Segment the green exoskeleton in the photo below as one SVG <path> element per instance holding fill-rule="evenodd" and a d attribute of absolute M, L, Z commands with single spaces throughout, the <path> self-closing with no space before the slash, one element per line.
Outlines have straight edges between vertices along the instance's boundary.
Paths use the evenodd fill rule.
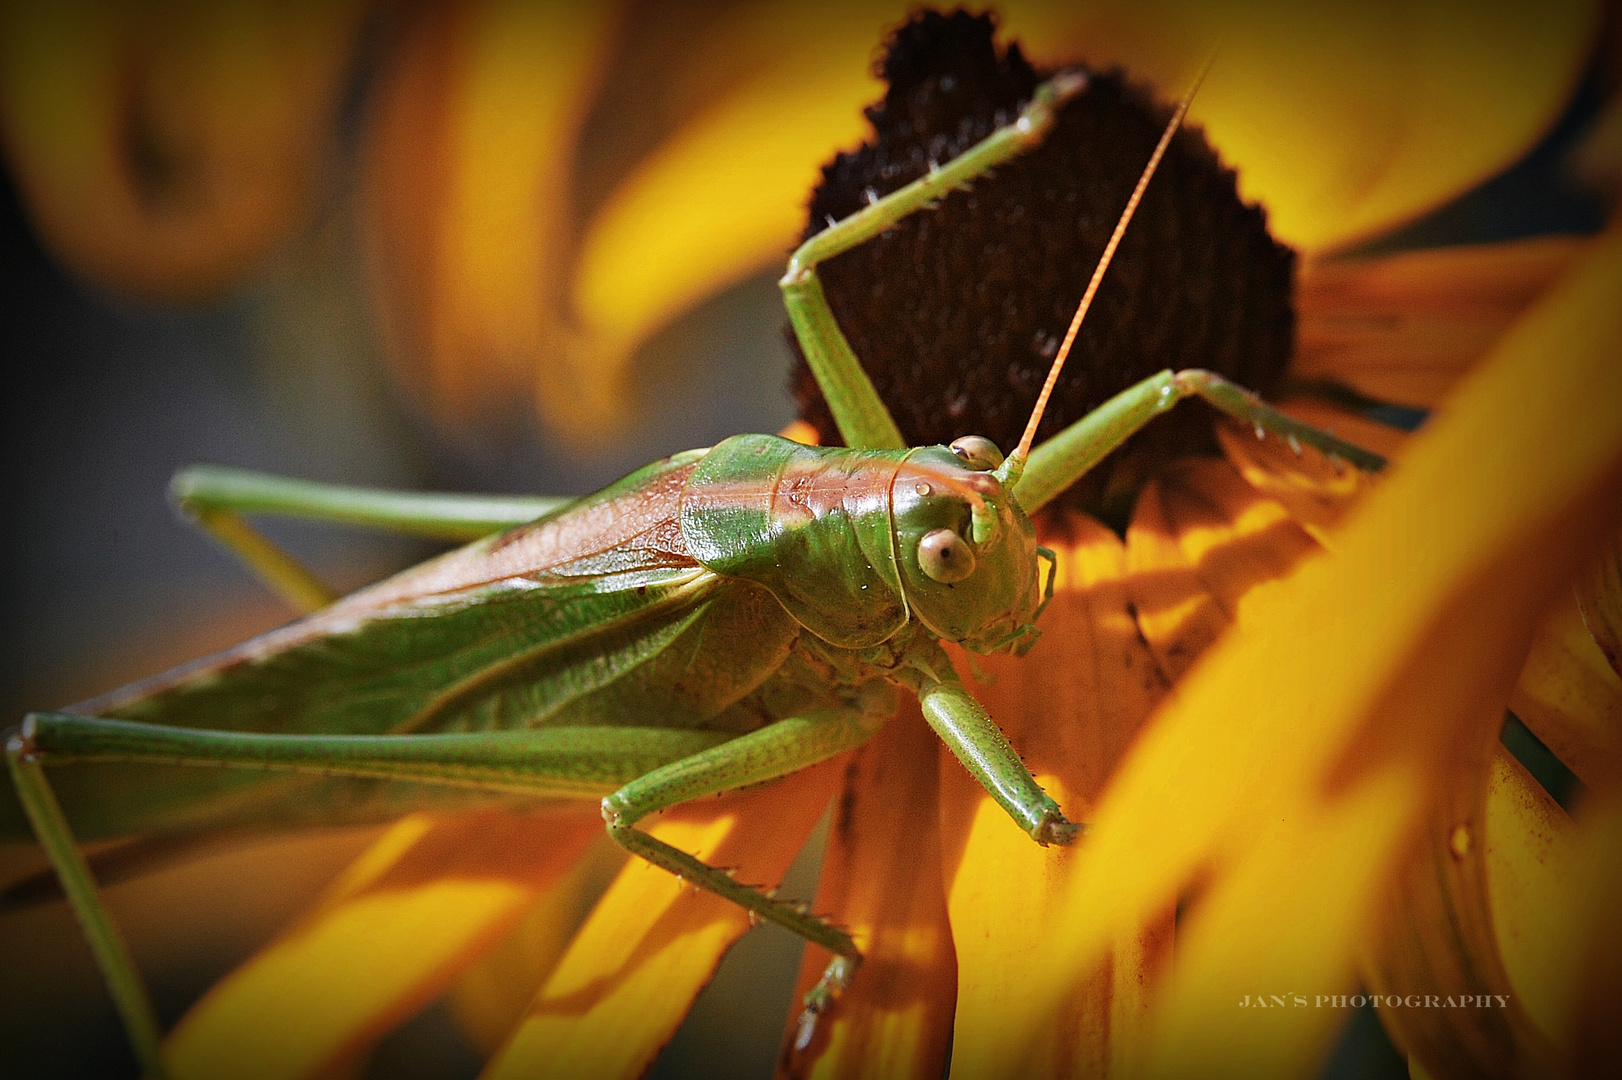
<path fill-rule="evenodd" d="M 216 469 L 190 469 L 176 479 L 181 504 L 291 597 L 313 605 L 321 588 L 243 524 L 241 513 L 281 513 L 386 526 L 473 543 L 332 603 L 301 620 L 223 652 L 62 711 L 31 714 L 7 740 L 6 756 L 18 794 L 89 940 L 145 1070 L 161 1076 L 158 1028 L 144 988 L 98 895 L 80 840 L 187 832 L 229 821 L 283 822 L 309 816 L 331 777 L 375 780 L 371 803 L 350 792 L 340 812 L 349 820 L 399 811 L 400 780 L 477 797 L 600 799 L 608 831 L 624 848 L 825 948 L 835 957 L 806 1005 L 815 1016 L 851 977 L 861 956 L 846 931 L 709 866 L 636 828 L 646 815 L 689 799 L 783 776 L 863 743 L 893 714 L 899 690 L 918 695 L 926 719 L 960 761 L 1037 844 L 1071 844 L 1080 830 L 1042 790 L 954 669 L 943 641 L 981 653 L 1030 647 L 1051 581 L 1029 517 L 1144 424 L 1193 394 L 1242 421 L 1372 470 L 1380 459 L 1278 412 L 1207 371 L 1162 372 L 1126 390 L 1040 447 L 1031 447 L 1038 420 L 1086 307 L 1189 101 L 1180 104 L 1122 213 L 1018 446 L 1005 460 L 990 442 L 970 435 L 949 446 L 907 447 L 827 307 L 816 268 L 1043 140 L 1060 105 L 1083 89 L 1087 76 L 1072 70 L 1043 84 L 1018 117 L 961 155 L 810 238 L 793 256 L 781 284 L 791 323 L 848 446 L 815 448 L 764 435 L 741 435 L 651 464 L 602 491 L 576 500 L 478 500 L 345 490 Z M 88 760 L 193 765 L 194 783 L 148 787 L 104 806 L 73 790 L 71 831 L 45 768 Z"/>

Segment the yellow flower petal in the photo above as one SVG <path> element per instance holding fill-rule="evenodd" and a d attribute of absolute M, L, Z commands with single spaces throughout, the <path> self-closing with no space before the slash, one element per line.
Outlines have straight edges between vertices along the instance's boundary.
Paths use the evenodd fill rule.
<path fill-rule="evenodd" d="M 626 853 L 604 833 L 588 847 L 585 853 L 540 899 L 505 938 L 471 963 L 461 974 L 446 999 L 453 1018 L 486 1057 L 499 1049 L 526 1013 L 531 1002 L 561 958 L 577 930 L 625 860 Z"/>
<path fill-rule="evenodd" d="M 882 91 L 869 70 L 869 59 L 887 30 L 905 15 L 904 5 L 757 3 L 740 9 L 736 20 L 720 28 L 706 53 L 744 68 L 732 86 L 686 124 L 620 183 L 593 216 L 582 241 L 571 306 L 590 346 L 589 371 L 615 392 L 632 350 L 675 313 L 746 274 L 780 262 L 803 223 L 805 197 L 817 181 L 819 167 L 837 148 L 854 146 L 867 131 L 860 109 Z"/>
<path fill-rule="evenodd" d="M 1146 487 L 1139 499 L 1126 539 L 1130 585 L 1140 628 L 1169 680 L 1176 681 L 1232 622 L 1243 597 L 1259 584 L 1282 576 L 1317 545 L 1278 502 L 1261 495 L 1227 463 L 1200 459 L 1182 462 Z"/>
<path fill-rule="evenodd" d="M 822 865 L 814 910 L 848 929 L 864 954 L 855 980 L 837 1001 L 832 1012 L 819 1019 L 806 1049 L 789 1055 L 780 1076 L 797 1078 L 939 1079 L 946 1064 L 957 984 L 957 969 L 941 877 L 937 805 L 938 739 L 925 723 L 915 701 L 909 700 L 881 733 L 856 753 L 847 771 Z M 799 974 L 795 1003 L 820 979 L 829 957 L 820 949 L 808 949 Z M 788 1039 L 798 1038 L 798 1012 L 790 1016 Z"/>
<path fill-rule="evenodd" d="M 1133 928 L 1110 942 L 1110 962 L 1066 973 L 1062 1004 L 1043 1018 L 1039 1047 L 1022 1067 L 1007 1058 L 1008 1019 L 1034 1006 L 1028 973 L 1039 961 L 1064 914 L 1053 888 L 1072 854 L 1064 849 L 1039 847 L 968 777 L 957 760 L 941 756 L 942 828 L 950 911 L 959 967 L 958 1008 L 952 1048 L 953 1076 L 1041 1075 L 1054 1077 L 1115 1074 L 1129 1067 L 1145 1018 L 1150 976 L 1170 955 L 1172 911 L 1165 904 L 1146 929 Z M 1042 616 L 1043 636 L 1026 658 L 988 657 L 982 661 L 993 680 L 974 689 L 1041 783 L 1073 820 L 1084 821 L 1106 778 L 1167 686 L 1139 635 L 1129 606 L 1126 554 L 1119 539 L 1098 523 L 1080 516 L 1045 522 L 1042 541 L 1055 549 L 1058 560 L 1054 599 Z"/>
<path fill-rule="evenodd" d="M 1570 1041 L 1572 1052 L 1570 1077 L 1615 1076 L 1622 1065 L 1622 1032 L 1616 1024 L 1616 1004 L 1622 991 L 1622 938 L 1616 913 L 1622 909 L 1622 861 L 1615 856 L 1622 848 L 1622 791 L 1607 791 L 1579 810 L 1580 837 L 1577 855 L 1580 886 L 1575 890 L 1575 902 L 1567 917 L 1576 926 L 1587 951 L 1586 973 L 1579 985 L 1578 1013 Z"/>
<path fill-rule="evenodd" d="M 1424 805 L 1421 797 L 1459 744 L 1495 730 L 1526 645 L 1527 628 L 1609 532 L 1622 484 L 1622 380 L 1622 310 L 1613 302 L 1622 273 L 1622 234 L 1610 234 L 1510 332 L 1338 537 L 1339 557 L 1310 559 L 1285 582 L 1252 591 L 1241 611 L 1239 629 L 1194 672 L 1137 744 L 1098 811 L 1096 829 L 1066 877 L 1066 913 L 1032 977 L 1039 1005 L 1011 1021 L 1010 1040 L 1033 1048 L 1044 1044 L 1042 1027 L 1058 1008 L 1068 973 L 1091 963 L 1144 912 L 1188 885 L 1202 868 L 1234 879 L 1229 893 L 1216 892 L 1201 933 L 1215 951 L 1265 953 L 1273 936 L 1299 947 L 1267 970 L 1328 982 L 1347 980 L 1358 928 L 1343 912 L 1368 910 Z M 1285 870 L 1292 856 L 1341 878 L 1329 933 L 1306 933 L 1320 913 L 1288 892 L 1272 896 L 1267 920 L 1222 917 L 1222 896 L 1259 895 L 1244 866 L 1275 866 L 1280 886 L 1313 884 Z M 1302 1063 L 1317 1029 L 1281 1033 L 1284 1042 L 1265 1051 L 1248 1042 L 1212 1068 L 1252 1071 L 1280 1061 Z"/>
<path fill-rule="evenodd" d="M 670 1037 L 729 946 L 751 926 L 746 911 L 712 893 L 702 892 L 640 859 L 631 859 L 595 909 L 506 1046 L 486 1067 L 485 1079 L 589 1076 L 603 1079 L 641 1075 Z M 774 884 L 786 869 L 832 796 L 845 764 L 841 756 L 763 788 L 666 810 L 649 829 L 651 834 L 715 866 L 736 867 L 739 881 Z"/>
<path fill-rule="evenodd" d="M 1508 706 L 1547 747 L 1586 784 L 1594 788 L 1605 788 L 1622 777 L 1622 681 L 1606 662 L 1570 596 L 1561 597 L 1536 635 Z"/>
<path fill-rule="evenodd" d="M 1052 64 L 1082 59 L 1096 65 L 1120 64 L 1172 100 L 1182 93 L 1213 49 L 1218 57 L 1189 114 L 1240 176 L 1240 193 L 1266 207 L 1274 236 L 1309 251 L 1322 251 L 1388 228 L 1469 189 L 1515 161 L 1530 148 L 1564 107 L 1590 54 L 1600 5 L 1582 0 L 1550 6 L 1482 5 L 1453 0 L 1297 5 L 1179 0 L 1010 4 L 1004 21 L 1010 37 L 1023 37 L 1034 55 Z"/>
<path fill-rule="evenodd" d="M 1253 430 L 1222 420 L 1214 428 L 1225 455 L 1252 488 L 1283 506 L 1300 526 L 1320 545 L 1329 542 L 1329 532 L 1377 480 L 1373 477 L 1303 446 L 1298 454 L 1286 440 L 1275 438 L 1257 439 Z M 1361 446 L 1389 456 L 1403 442 L 1402 433 L 1333 408 L 1305 402 L 1285 404 L 1287 412 Z"/>
<path fill-rule="evenodd" d="M 1611 541 L 1594 567 L 1577 583 L 1577 596 L 1585 626 L 1614 672 L 1622 676 L 1622 533 L 1618 533 Z"/>
<path fill-rule="evenodd" d="M 1425 810 L 1420 840 L 1385 899 L 1385 915 L 1363 959 L 1363 978 L 1370 992 L 1401 998 L 1402 1006 L 1381 1013 L 1386 1027 L 1408 1058 L 1432 1075 L 1449 1076 L 1504 1070 L 1513 1075 L 1554 1056 L 1554 1047 L 1528 1010 L 1524 995 L 1513 982 L 1498 943 L 1503 927 L 1504 882 L 1493 878 L 1518 874 L 1515 856 L 1533 873 L 1525 815 L 1506 814 L 1504 776 L 1518 782 L 1517 795 L 1530 796 L 1536 786 L 1517 765 L 1512 768 L 1490 725 L 1484 724 L 1474 745 L 1457 750 L 1444 767 L 1447 777 L 1443 792 Z M 1490 1001 L 1490 1005 L 1460 1009 L 1428 1008 L 1424 1003 L 1447 996 Z M 1524 904 L 1512 912 L 1522 916 Z"/>
<path fill-rule="evenodd" d="M 613 3 L 533 4 L 518 0 L 468 0 L 417 12 L 381 89 L 367 153 L 367 220 L 373 265 L 384 288 L 392 359 L 409 366 L 412 380 L 447 420 L 464 423 L 533 383 L 546 418 L 564 428 L 600 420 L 606 408 L 598 376 L 575 366 L 558 309 L 573 216 L 570 201 L 578 131 L 601 73 L 616 17 Z"/>
<path fill-rule="evenodd" d="M 1571 1025 L 1582 955 L 1581 926 L 1563 915 L 1573 907 L 1577 875 L 1575 863 L 1576 832 L 1569 816 L 1506 750 L 1496 750 L 1488 779 L 1485 824 L 1487 883 L 1497 947 L 1517 999 L 1546 1037 L 1564 1034 Z"/>
<path fill-rule="evenodd" d="M 1228 872 L 1180 923 L 1177 962 L 1168 994 L 1156 1003 L 1147 1076 L 1171 1079 L 1196 1074 L 1209 1077 L 1311 1076 L 1319 1064 L 1327 1042 L 1346 1016 L 1335 1008 L 1335 998 L 1354 989 L 1346 954 L 1370 926 L 1369 894 L 1379 886 L 1390 848 L 1405 833 L 1408 811 L 1423 786 L 1415 770 L 1391 768 L 1361 779 L 1333 803 L 1303 800 L 1266 807 L 1273 819 L 1257 823 L 1255 843 L 1233 860 Z"/>
<path fill-rule="evenodd" d="M 379 237 L 399 291 L 397 319 L 425 318 L 429 371 L 441 392 L 486 395 L 501 390 L 500 381 L 450 370 L 471 361 L 511 373 L 531 361 L 544 416 L 575 438 L 594 438 L 623 417 L 624 381 L 632 352 L 677 313 L 748 274 L 779 264 L 803 225 L 802 206 L 824 160 L 867 134 L 860 110 L 880 94 L 868 61 L 908 5 L 845 2 L 810 9 L 785 1 L 740 6 L 712 19 L 701 56 L 669 64 L 668 89 L 691 114 L 629 169 L 590 177 L 589 217 L 567 270 L 556 261 L 570 250 L 568 184 L 578 126 L 595 83 L 604 20 L 515 17 L 511 0 L 483 0 L 452 21 L 467 42 L 449 44 L 445 28 L 408 48 L 398 69 L 418 89 L 386 104 L 382 125 L 394 164 L 384 187 L 427 192 L 401 200 Z M 1240 177 L 1242 192 L 1268 207 L 1276 234 L 1292 244 L 1319 251 L 1403 220 L 1479 182 L 1523 154 L 1565 103 L 1586 56 L 1596 19 L 1594 3 L 1577 0 L 1554 9 L 1493 11 L 1441 0 L 1423 6 L 1348 4 L 1331 11 L 1165 2 L 1074 5 L 1052 0 L 1013 0 L 1003 5 L 1004 36 L 1048 63 L 1124 64 L 1169 99 L 1180 94 L 1216 40 L 1224 41 L 1221 57 L 1193 111 Z M 443 132 L 388 118 L 425 105 L 427 116 L 449 115 Z M 612 113 L 625 99 L 607 93 L 601 138 L 623 140 Z M 499 60 L 522 50 L 541 58 L 519 71 Z M 428 265 L 426 306 L 411 284 Z"/>
<path fill-rule="evenodd" d="M 86 0 L 46 4 L 7 4 L 0 8 L 0 135 L 21 196 L 46 245 L 74 271 L 112 288 L 147 298 L 192 300 L 212 295 L 254 269 L 304 222 L 311 188 L 332 145 L 343 83 L 364 5 L 353 0 L 338 2 L 131 5 Z"/>
<path fill-rule="evenodd" d="M 510 928 L 548 885 L 571 864 L 602 827 L 594 809 L 543 814 L 483 813 L 436 821 L 420 814 L 403 820 L 373 846 L 317 908 L 211 990 L 179 1023 L 164 1044 L 170 1074 L 179 1077 L 295 1078 L 312 1076 L 347 1060 L 442 992 L 467 960 Z"/>
<path fill-rule="evenodd" d="M 1418 251 L 1369 258 L 1308 261 L 1302 268 L 1297 293 L 1298 331 L 1291 373 L 1300 379 L 1337 381 L 1379 401 L 1433 407 L 1552 281 L 1565 272 L 1586 248 L 1587 240 L 1574 237 L 1540 237 L 1534 239 Z"/>
<path fill-rule="evenodd" d="M 1470 187 L 1523 154 L 1562 107 L 1586 58 L 1596 18 L 1594 4 L 1578 2 L 1552 9 L 1496 10 L 1488 23 L 1475 5 L 1439 2 L 1421 7 L 1347 4 L 1337 10 L 1171 3 L 1009 3 L 1003 13 L 1004 35 L 1048 63 L 1123 64 L 1169 99 L 1180 94 L 1218 38 L 1223 51 L 1191 114 L 1240 173 L 1245 196 L 1268 206 L 1275 234 L 1294 245 L 1322 249 L 1402 220 Z M 677 309 L 750 271 L 776 263 L 802 224 L 800 206 L 822 160 L 865 134 L 858 110 L 879 91 L 864 62 L 905 6 L 825 5 L 813 15 L 789 4 L 759 5 L 717 37 L 716 56 L 752 49 L 760 67 L 645 162 L 613 194 L 587 230 L 575 295 L 575 307 L 605 357 L 618 358 Z"/>

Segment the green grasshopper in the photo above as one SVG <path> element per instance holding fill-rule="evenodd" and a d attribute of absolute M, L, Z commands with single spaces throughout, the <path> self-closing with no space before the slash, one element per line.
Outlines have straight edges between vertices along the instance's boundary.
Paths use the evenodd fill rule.
<path fill-rule="evenodd" d="M 600 799 L 608 833 L 625 849 L 828 950 L 834 958 L 806 1004 L 813 1019 L 853 976 L 861 954 L 848 932 L 670 846 L 635 827 L 646 815 L 688 800 L 784 776 L 864 743 L 895 711 L 899 688 L 917 695 L 927 721 L 978 782 L 1038 844 L 1072 844 L 1080 830 L 1043 791 L 954 669 L 942 641 L 982 653 L 1028 650 L 1053 584 L 1029 517 L 1154 417 L 1195 395 L 1235 418 L 1371 470 L 1379 457 L 1298 422 L 1209 371 L 1163 371 L 1122 392 L 1038 448 L 1031 445 L 1053 385 L 1117 244 L 1191 100 L 1179 104 L 1116 224 L 1017 447 L 1006 459 L 983 437 L 909 449 L 830 312 L 816 268 L 1042 141 L 1061 106 L 1086 86 L 1086 74 L 1065 70 L 1040 87 L 1016 119 L 947 163 L 811 237 L 792 256 L 781 285 L 791 324 L 847 446 L 813 448 L 768 435 L 740 435 L 650 464 L 596 494 L 572 500 L 462 498 L 344 489 L 222 469 L 191 468 L 175 480 L 180 504 L 284 592 L 309 604 L 326 599 L 312 577 L 253 532 L 238 514 L 278 512 L 474 542 L 332 603 L 302 619 L 233 648 L 62 711 L 30 714 L 6 741 L 6 759 L 19 797 L 84 931 L 144 1070 L 160 1076 L 159 1029 L 144 985 L 100 897 L 78 840 L 196 830 L 226 820 L 292 821 L 336 778 L 373 780 L 373 803 L 347 798 L 346 818 L 399 812 L 399 780 L 484 801 L 494 798 Z M 205 766 L 191 785 L 149 783 L 111 812 L 74 801 L 78 836 L 70 828 L 43 767 L 91 760 Z"/>

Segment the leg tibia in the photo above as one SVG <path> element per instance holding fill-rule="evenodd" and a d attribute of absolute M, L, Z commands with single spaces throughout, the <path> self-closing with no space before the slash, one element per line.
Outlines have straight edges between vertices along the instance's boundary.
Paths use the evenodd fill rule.
<path fill-rule="evenodd" d="M 1328 432 L 1297 420 L 1264 402 L 1252 392 L 1210 371 L 1191 369 L 1179 372 L 1174 376 L 1180 398 L 1197 395 L 1225 414 L 1253 425 L 1259 434 L 1270 433 L 1283 437 L 1293 444 L 1310 445 L 1326 454 L 1343 460 L 1366 472 L 1382 470 L 1387 462 L 1383 457 L 1340 439 Z"/>
<path fill-rule="evenodd" d="M 861 957 L 849 934 L 791 904 L 775 900 L 760 889 L 737 882 L 731 876 L 632 827 L 642 816 L 698 797 L 784 776 L 860 744 L 881 727 L 884 717 L 851 710 L 831 709 L 776 722 L 756 731 L 646 774 L 603 800 L 603 813 L 612 837 L 630 851 L 838 955 L 857 962 Z"/>
<path fill-rule="evenodd" d="M 296 611 L 307 615 L 336 600 L 338 593 L 319 579 L 313 572 L 262 534 L 236 513 L 217 509 L 193 509 L 186 516 L 240 559 L 261 582 Z"/>
<path fill-rule="evenodd" d="M 1032 451 L 1021 475 L 1014 478 L 1014 495 L 1027 513 L 1033 513 L 1063 491 L 1150 421 L 1190 396 L 1198 396 L 1225 414 L 1254 426 L 1259 433 L 1273 433 L 1299 444 L 1309 445 L 1366 471 L 1378 471 L 1386 465 L 1383 457 L 1340 439 L 1330 433 L 1297 420 L 1260 400 L 1255 394 L 1214 373 L 1196 368 L 1174 373 L 1167 369 L 1127 388 Z"/>
<path fill-rule="evenodd" d="M 898 448 L 906 444 L 839 328 L 817 280 L 815 266 L 876 236 L 902 219 L 1041 142 L 1051 127 L 1058 106 L 1085 88 L 1085 75 L 1066 71 L 1040 87 L 1016 121 L 996 131 L 964 153 L 808 239 L 793 255 L 780 283 L 795 335 L 847 445 L 865 448 Z"/>
<path fill-rule="evenodd" d="M 170 497 L 184 513 L 219 510 L 242 514 L 270 514 L 364 527 L 447 541 L 466 541 L 534 520 L 573 501 L 569 498 L 409 492 L 329 484 L 213 465 L 192 465 L 178 471 L 170 482 Z"/>
<path fill-rule="evenodd" d="M 150 997 L 120 932 L 101 899 L 96 883 L 71 831 L 41 766 L 38 752 L 25 734 L 15 734 L 6 741 L 5 753 L 14 788 L 37 837 L 61 883 L 65 895 L 90 948 L 145 1075 L 160 1080 L 165 1075 L 160 1053 L 161 1031 Z"/>
<path fill-rule="evenodd" d="M 249 525 L 242 514 L 269 514 L 381 529 L 440 540 L 466 541 L 534 519 L 572 500 L 553 498 L 412 493 L 334 485 L 218 466 L 194 465 L 178 471 L 170 482 L 170 497 L 183 517 L 193 521 L 237 555 L 265 584 L 302 613 L 317 610 L 337 596 L 309 570 Z"/>
<path fill-rule="evenodd" d="M 639 830 L 610 823 L 608 830 L 615 841 L 632 853 L 696 886 L 721 896 L 739 906 L 781 926 L 804 939 L 854 961 L 860 961 L 860 954 L 849 934 L 795 905 L 774 899 L 757 887 L 736 881 L 728 872 L 715 868 Z"/>
<path fill-rule="evenodd" d="M 1039 786 L 996 723 L 956 676 L 946 655 L 937 649 L 938 657 L 932 658 L 933 675 L 917 674 L 915 688 L 925 720 L 986 792 L 1039 844 L 1073 844 L 1083 827 L 1066 819 L 1058 805 Z"/>

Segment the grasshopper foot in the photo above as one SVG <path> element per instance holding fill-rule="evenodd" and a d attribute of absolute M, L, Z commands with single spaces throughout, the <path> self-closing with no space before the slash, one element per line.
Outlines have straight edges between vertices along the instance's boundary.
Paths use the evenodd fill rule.
<path fill-rule="evenodd" d="M 1084 823 L 1072 823 L 1061 814 L 1055 812 L 1042 820 L 1032 835 L 1037 842 L 1044 846 L 1052 844 L 1068 846 L 1074 843 L 1087 827 Z"/>
<path fill-rule="evenodd" d="M 860 963 L 860 957 L 836 955 L 829 964 L 820 980 L 804 997 L 804 1008 L 798 1021 L 794 1039 L 789 1051 L 791 1056 L 805 1051 L 817 1036 L 818 1019 L 831 1010 L 840 993 L 848 986 Z"/>

